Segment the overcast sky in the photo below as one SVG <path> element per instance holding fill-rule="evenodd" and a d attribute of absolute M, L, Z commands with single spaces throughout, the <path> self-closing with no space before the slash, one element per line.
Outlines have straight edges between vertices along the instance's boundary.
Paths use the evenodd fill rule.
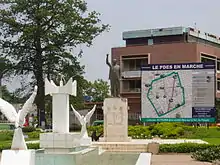
<path fill-rule="evenodd" d="M 97 11 L 101 13 L 101 19 L 103 23 L 107 23 L 111 25 L 111 29 L 109 33 L 104 33 L 100 36 L 96 38 L 92 47 L 84 50 L 84 55 L 81 61 L 85 66 L 85 77 L 90 80 L 94 80 L 100 78 L 107 80 L 108 68 L 105 64 L 105 54 L 110 52 L 112 47 L 124 46 L 124 43 L 122 39 L 122 32 L 128 30 L 145 29 L 162 27 L 179 26 L 190 26 L 194 27 L 196 22 L 196 27 L 203 31 L 218 35 L 220 35 L 220 22 L 219 20 L 220 12 L 219 8 L 220 4 L 219 0 L 149 0 L 87 0 L 89 8 Z"/>
<path fill-rule="evenodd" d="M 150 0 L 86 0 L 88 3 L 89 10 L 95 10 L 101 13 L 101 19 L 103 23 L 112 25 L 111 26 L 110 32 L 106 32 L 101 35 L 95 39 L 92 47 L 83 49 L 84 54 L 81 60 L 80 60 L 85 67 L 85 77 L 89 80 L 95 80 L 99 78 L 107 80 L 108 68 L 105 63 L 105 54 L 111 52 L 111 48 L 114 47 L 124 46 L 124 42 L 122 39 L 122 32 L 128 30 L 145 29 L 154 28 L 158 28 L 174 26 L 189 26 L 194 27 L 196 22 L 196 27 L 202 31 L 208 32 L 212 34 L 220 35 L 220 25 L 219 20 L 220 12 L 219 8 L 220 4 L 220 0 Z"/>

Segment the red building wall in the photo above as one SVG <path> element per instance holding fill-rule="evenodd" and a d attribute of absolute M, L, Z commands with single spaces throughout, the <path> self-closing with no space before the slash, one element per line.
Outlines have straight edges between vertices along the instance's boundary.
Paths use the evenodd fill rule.
<path fill-rule="evenodd" d="M 200 54 L 203 53 L 219 57 L 220 59 L 220 48 L 218 48 L 206 45 L 195 43 L 191 43 L 183 42 L 181 43 L 164 44 L 152 45 L 133 46 L 129 45 L 128 47 L 124 47 L 112 48 L 112 59 L 116 59 L 118 60 L 120 65 L 120 62 L 121 56 L 144 55 L 149 55 L 149 57 L 148 58 L 151 64 L 170 63 L 179 63 L 196 62 L 200 62 Z M 141 94 L 139 93 L 121 93 L 122 97 L 124 97 L 128 98 L 128 102 L 130 107 L 130 112 L 140 112 L 141 108 Z M 217 93 L 216 96 L 220 98 L 220 93 Z M 220 78 L 220 74 L 218 74 L 219 79 Z"/>

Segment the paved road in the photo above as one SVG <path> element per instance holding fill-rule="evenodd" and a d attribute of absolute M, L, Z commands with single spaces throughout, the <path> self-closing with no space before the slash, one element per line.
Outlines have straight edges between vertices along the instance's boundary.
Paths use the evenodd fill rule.
<path fill-rule="evenodd" d="M 198 162 L 193 160 L 190 155 L 177 154 L 175 155 L 153 155 L 152 158 L 152 165 L 211 165 L 211 163 L 203 162 Z"/>

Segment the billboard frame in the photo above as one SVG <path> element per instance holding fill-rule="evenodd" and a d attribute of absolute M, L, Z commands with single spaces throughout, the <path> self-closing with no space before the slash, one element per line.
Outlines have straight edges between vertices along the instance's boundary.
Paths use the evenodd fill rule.
<path fill-rule="evenodd" d="M 216 104 L 216 78 L 217 80 L 216 71 L 216 64 L 214 63 L 209 63 L 195 62 L 193 63 L 178 63 L 160 64 L 150 64 L 141 67 L 141 116 L 140 121 L 143 122 L 196 122 L 213 123 L 217 121 L 217 117 Z M 143 108 L 143 104 L 142 100 L 143 98 L 142 94 L 143 76 L 143 71 L 149 70 L 149 71 L 153 70 L 157 71 L 161 70 L 162 71 L 169 70 L 173 72 L 175 72 L 175 70 L 196 70 L 199 69 L 213 69 L 214 71 L 214 107 L 203 107 L 206 108 L 210 108 L 210 112 L 212 109 L 214 112 L 214 117 L 206 118 L 183 118 L 160 118 L 159 114 L 157 118 L 143 118 L 142 114 Z M 203 68 L 196 67 L 192 68 L 184 68 L 178 67 L 174 69 L 172 68 L 167 67 L 167 69 L 160 69 L 156 67 L 161 66 L 163 65 L 164 66 L 168 66 L 173 65 L 171 66 L 178 65 L 182 65 L 196 66 L 203 65 Z M 163 116 L 171 112 L 171 111 L 169 111 L 162 115 Z M 175 107 L 172 111 L 175 110 L 176 109 Z M 154 107 L 152 104 L 152 103 L 150 104 Z M 154 69 L 151 68 L 154 67 Z M 193 110 L 193 105 L 192 108 Z M 153 79 L 152 81 L 154 81 Z M 149 100 L 150 102 L 150 99 Z"/>

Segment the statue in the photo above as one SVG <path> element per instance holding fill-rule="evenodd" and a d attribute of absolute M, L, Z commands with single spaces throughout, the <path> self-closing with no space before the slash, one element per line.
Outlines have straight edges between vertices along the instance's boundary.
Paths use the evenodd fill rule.
<path fill-rule="evenodd" d="M 0 110 L 6 117 L 10 122 L 14 122 L 15 123 L 15 127 L 14 134 L 11 147 L 12 150 L 27 150 L 27 146 L 25 142 L 24 137 L 22 132 L 22 128 L 25 122 L 25 118 L 27 114 L 31 111 L 33 107 L 33 103 L 37 94 L 37 86 L 35 86 L 33 94 L 30 97 L 25 103 L 22 108 L 22 109 L 17 112 L 16 110 L 11 104 L 4 100 L 0 98 Z"/>
<path fill-rule="evenodd" d="M 53 81 L 54 80 L 49 81 L 46 77 L 45 82 L 45 95 L 51 95 L 52 97 L 52 115 L 53 113 L 52 122 L 53 126 L 52 126 L 54 134 L 55 133 L 69 133 L 69 95 L 76 96 L 77 92 L 77 83 L 76 81 L 72 81 L 72 79 L 71 77 L 65 85 L 64 86 L 63 77 L 61 74 L 61 78 L 59 86 L 56 85 Z"/>
<path fill-rule="evenodd" d="M 114 97 L 120 97 L 120 67 L 117 63 L 117 60 L 115 59 L 113 59 L 112 64 L 109 63 L 109 59 L 108 58 L 109 54 L 107 54 L 106 57 L 106 63 L 109 67 L 109 76 L 110 82 L 111 92 L 111 96 Z"/>
<path fill-rule="evenodd" d="M 89 112 L 88 112 L 86 116 L 81 115 L 74 109 L 72 105 L 71 106 L 71 107 L 73 111 L 80 123 L 82 127 L 81 130 L 81 138 L 86 138 L 84 139 L 88 138 L 88 135 L 86 125 L 90 120 L 90 119 L 95 111 L 96 109 L 96 105 L 94 105 L 93 109 Z"/>

